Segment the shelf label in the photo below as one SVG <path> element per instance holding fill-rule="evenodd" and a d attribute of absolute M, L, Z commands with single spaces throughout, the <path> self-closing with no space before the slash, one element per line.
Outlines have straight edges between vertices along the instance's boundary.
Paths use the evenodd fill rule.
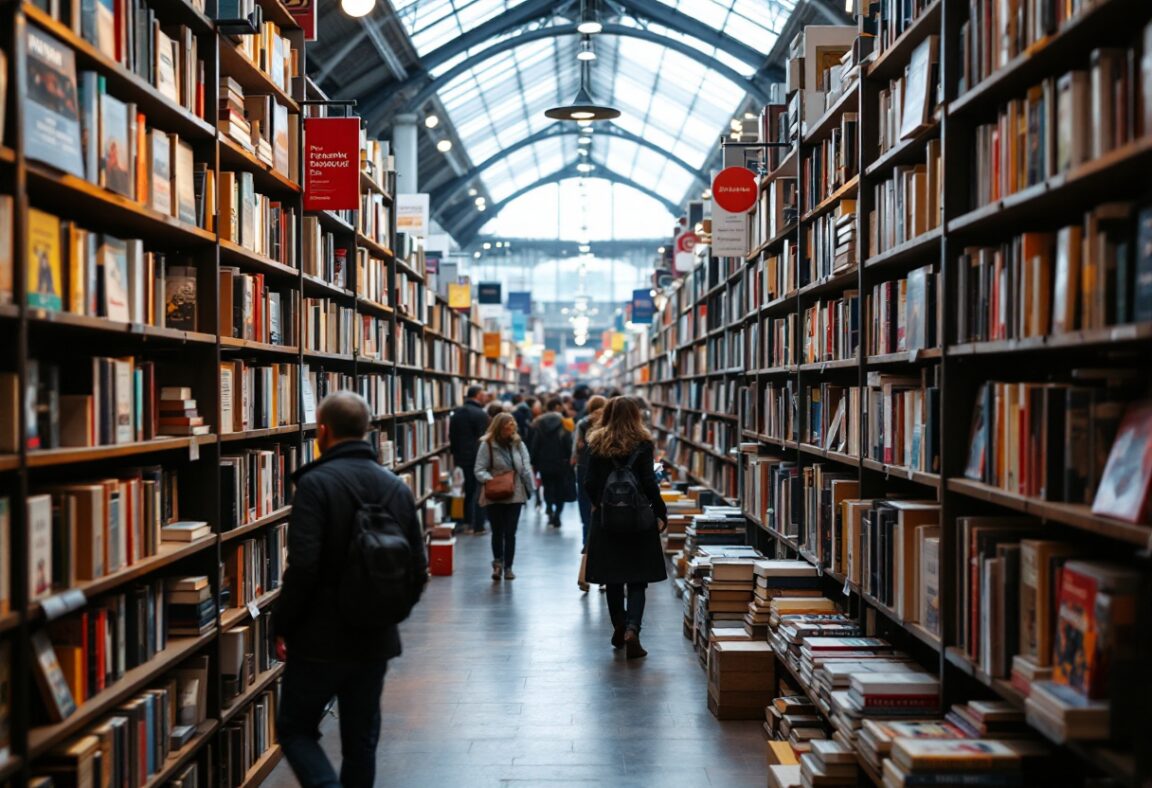
<path fill-rule="evenodd" d="M 247 602 L 247 607 L 248 611 L 253 619 L 258 619 L 261 614 L 261 610 L 255 600 Z"/>
<path fill-rule="evenodd" d="M 194 436 L 189 438 L 189 461 L 195 462 L 199 460 L 200 456 L 200 446 L 197 438 Z"/>
<path fill-rule="evenodd" d="M 304 211 L 337 210 L 358 210 L 360 206 L 360 118 L 306 118 L 305 122 L 305 158 Z"/>
<path fill-rule="evenodd" d="M 850 588 L 850 582 L 848 578 L 846 578 L 843 588 L 843 596 L 850 596 L 851 589 Z"/>

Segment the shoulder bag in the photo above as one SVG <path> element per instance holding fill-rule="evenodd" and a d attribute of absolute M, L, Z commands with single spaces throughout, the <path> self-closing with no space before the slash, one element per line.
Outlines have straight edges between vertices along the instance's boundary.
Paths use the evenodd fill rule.
<path fill-rule="evenodd" d="M 502 471 L 494 475 L 484 483 L 484 495 L 491 502 L 497 502 L 504 501 L 513 497 L 515 493 L 515 485 L 516 475 L 514 459 L 512 470 Z M 488 470 L 492 471 L 492 460 L 495 449 L 492 441 L 489 441 L 489 448 L 490 452 Z"/>

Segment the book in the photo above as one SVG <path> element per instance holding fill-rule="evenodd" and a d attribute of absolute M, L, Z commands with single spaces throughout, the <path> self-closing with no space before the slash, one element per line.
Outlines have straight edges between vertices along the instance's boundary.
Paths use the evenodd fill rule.
<path fill-rule="evenodd" d="M 907 69 L 903 103 L 903 113 L 900 129 L 901 139 L 909 139 L 913 137 L 927 126 L 931 108 L 934 103 L 932 72 L 934 64 L 938 60 L 939 36 L 929 35 L 912 52 Z"/>
<path fill-rule="evenodd" d="M 940 771 L 963 770 L 977 771 L 994 770 L 1015 770 L 1019 768 L 1021 759 L 1019 753 L 1006 743 L 992 740 L 963 739 L 959 740 L 941 739 L 896 739 L 892 748 L 892 758 L 896 765 L 908 770 Z"/>
<path fill-rule="evenodd" d="M 28 584 L 29 600 L 37 601 L 51 594 L 54 585 L 53 570 L 53 553 L 52 502 L 50 494 L 30 495 L 26 501 L 26 520 L 28 547 Z"/>
<path fill-rule="evenodd" d="M 98 254 L 100 305 L 101 313 L 106 319 L 122 322 L 131 322 L 131 315 L 129 294 L 128 245 L 123 240 L 104 234 L 100 239 Z"/>
<path fill-rule="evenodd" d="M 77 707 L 74 697 L 62 671 L 52 644 L 46 632 L 41 629 L 31 634 L 31 642 L 34 659 L 34 672 L 49 719 L 54 722 L 62 721 L 74 713 Z"/>
<path fill-rule="evenodd" d="M 161 527 L 161 538 L 166 541 L 190 542 L 210 534 L 212 529 L 208 523 L 201 521 L 177 521 Z"/>
<path fill-rule="evenodd" d="M 197 203 L 193 178 L 195 163 L 193 149 L 189 144 L 181 141 L 177 135 L 171 134 L 170 163 L 172 174 L 172 187 L 175 217 L 182 222 L 197 226 Z"/>
<path fill-rule="evenodd" d="M 77 78 L 74 52 L 70 47 L 32 25 L 28 25 L 24 27 L 27 57 L 24 114 L 24 150 L 27 157 L 80 178 L 85 176 L 84 164 L 81 154 L 81 134 L 77 96 Z"/>
<path fill-rule="evenodd" d="M 11 555 L 11 502 L 9 497 L 0 497 L 0 615 L 6 615 L 11 609 L 12 590 L 11 573 L 12 568 Z"/>
<path fill-rule="evenodd" d="M 1135 523 L 1147 522 L 1150 489 L 1152 485 L 1152 399 L 1129 404 L 1111 448 L 1092 506 L 1092 512 Z"/>
<path fill-rule="evenodd" d="M 64 284 L 62 266 L 61 227 L 59 218 L 30 207 L 28 217 L 26 285 L 28 307 L 57 311 L 63 308 Z"/>
<path fill-rule="evenodd" d="M 150 129 L 148 136 L 148 154 L 150 192 L 149 197 L 151 209 L 169 216 L 174 215 L 172 184 L 172 168 L 171 159 L 172 147 L 169 135 L 159 129 Z"/>
<path fill-rule="evenodd" d="M 100 184 L 110 190 L 130 198 L 135 197 L 132 173 L 134 168 L 130 144 L 132 138 L 128 105 L 105 92 L 100 98 Z"/>
<path fill-rule="evenodd" d="M 12 195 L 0 195 L 0 304 L 10 304 L 15 301 L 14 282 L 14 201 Z M 0 125 L 0 131 L 4 126 Z"/>
<path fill-rule="evenodd" d="M 165 294 L 164 323 L 167 327 L 192 331 L 197 331 L 197 268 L 190 266 L 168 265 L 165 272 Z"/>

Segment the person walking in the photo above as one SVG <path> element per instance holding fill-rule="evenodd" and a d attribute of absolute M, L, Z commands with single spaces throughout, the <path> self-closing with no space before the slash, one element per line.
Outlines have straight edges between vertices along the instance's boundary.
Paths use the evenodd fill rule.
<path fill-rule="evenodd" d="M 327 396 L 317 408 L 317 442 L 322 455 L 292 474 L 296 486 L 288 530 L 287 568 L 271 620 L 279 659 L 286 661 L 276 725 L 279 742 L 296 778 L 304 788 L 371 788 L 375 783 L 376 753 L 381 727 L 380 703 L 388 660 L 401 654 L 401 642 L 396 624 L 373 623 L 372 617 L 383 618 L 383 610 L 363 609 L 354 622 L 344 615 L 337 600 L 360 504 L 379 504 L 402 530 L 410 548 L 408 601 L 418 601 L 428 577 L 423 535 L 412 492 L 396 475 L 378 465 L 373 447 L 363 439 L 369 428 L 370 410 L 363 398 L 353 392 L 341 391 Z M 319 725 L 333 696 L 338 700 L 343 762 L 338 775 L 321 747 Z"/>
<path fill-rule="evenodd" d="M 479 504 L 486 509 L 492 532 L 492 580 L 515 580 L 513 569 L 516 544 L 516 534 L 521 511 L 535 486 L 534 474 L 528 449 L 518 433 L 516 421 L 510 413 L 497 414 L 481 441 L 474 468 L 475 475 L 481 487 Z M 489 482 L 501 476 L 511 474 L 511 495 L 495 501 L 489 497 Z"/>
<path fill-rule="evenodd" d="M 558 398 L 551 398 L 547 404 L 547 411 L 534 422 L 532 440 L 530 447 L 533 464 L 540 476 L 548 521 L 551 526 L 557 528 L 561 527 L 561 517 L 565 502 L 576 501 L 574 472 L 570 460 L 572 452 L 572 431 L 575 424 L 568 418 L 570 426 L 566 425 L 562 401 Z"/>
<path fill-rule="evenodd" d="M 607 403 L 607 399 L 599 394 L 588 398 L 585 408 L 585 415 L 576 424 L 571 462 L 575 469 L 578 505 L 582 524 L 582 554 L 586 554 L 587 537 L 592 515 L 592 504 L 585 488 L 589 453 L 587 443 L 588 432 L 596 425 L 599 413 Z M 578 585 L 581 591 L 587 592 L 589 588 L 585 580 L 586 559 L 582 558 Z"/>
<path fill-rule="evenodd" d="M 617 397 L 608 401 L 588 438 L 589 457 L 585 487 L 593 506 L 593 516 L 587 542 L 586 582 L 606 585 L 608 606 L 613 629 L 611 641 L 614 648 L 624 648 L 629 659 L 647 656 L 639 640 L 648 584 L 665 580 L 667 576 L 660 535 L 667 521 L 667 510 L 654 475 L 654 446 L 650 435 L 644 426 L 640 409 L 631 398 Z M 656 526 L 646 531 L 623 533 L 606 529 L 601 505 L 610 474 L 619 467 L 630 467 L 638 484 L 639 490 L 654 513 Z"/>
<path fill-rule="evenodd" d="M 478 535 L 485 532 L 482 515 L 477 506 L 477 481 L 473 471 L 481 437 L 487 429 L 489 420 L 484 408 L 485 394 L 482 388 L 476 385 L 468 387 L 463 405 L 452 412 L 449 423 L 449 443 L 455 465 L 462 470 L 464 477 L 464 528 Z"/>

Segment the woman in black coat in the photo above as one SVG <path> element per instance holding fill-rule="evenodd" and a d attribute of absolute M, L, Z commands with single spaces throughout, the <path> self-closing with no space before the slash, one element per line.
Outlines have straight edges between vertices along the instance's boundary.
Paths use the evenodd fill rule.
<path fill-rule="evenodd" d="M 598 425 L 588 436 L 589 458 L 585 485 L 593 507 L 592 524 L 588 534 L 586 579 L 588 583 L 606 585 L 608 607 L 614 630 L 611 641 L 614 648 L 625 647 L 628 659 L 646 656 L 639 639 L 648 583 L 664 581 L 667 577 L 665 560 L 659 536 L 667 521 L 667 511 L 654 475 L 654 447 L 639 408 L 630 398 L 616 397 L 609 401 L 602 412 Z M 657 527 L 638 534 L 620 534 L 606 530 L 602 523 L 600 504 L 608 478 L 617 464 L 625 462 L 631 455 L 635 457 L 631 466 L 642 492 L 657 518 Z"/>

